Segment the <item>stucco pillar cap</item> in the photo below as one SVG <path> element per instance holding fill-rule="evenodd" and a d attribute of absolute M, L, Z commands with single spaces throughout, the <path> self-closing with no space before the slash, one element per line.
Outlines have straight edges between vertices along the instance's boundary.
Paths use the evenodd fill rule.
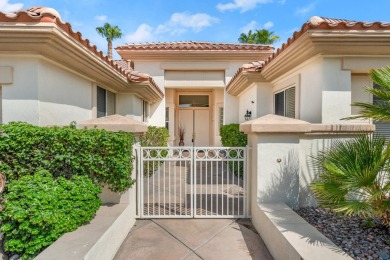
<path fill-rule="evenodd" d="M 78 123 L 77 128 L 93 128 L 104 129 L 110 131 L 116 132 L 120 131 L 136 133 L 138 134 L 146 132 L 148 127 L 147 123 L 140 122 L 130 118 L 116 114 L 117 115 L 113 115 L 94 119 L 88 120 Z"/>
<path fill-rule="evenodd" d="M 240 131 L 247 133 L 306 133 L 311 132 L 311 124 L 305 121 L 290 118 L 271 114 L 269 114 L 262 117 L 257 118 L 240 124 Z"/>

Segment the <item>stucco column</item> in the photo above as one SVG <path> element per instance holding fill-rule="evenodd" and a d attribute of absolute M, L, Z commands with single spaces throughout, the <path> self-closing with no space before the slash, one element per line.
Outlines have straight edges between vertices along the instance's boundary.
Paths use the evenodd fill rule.
<path fill-rule="evenodd" d="M 257 208 L 258 203 L 265 202 L 283 202 L 294 208 L 298 208 L 301 206 L 315 205 L 315 201 L 313 198 L 309 189 L 310 184 L 316 176 L 311 163 L 311 156 L 315 155 L 319 151 L 331 146 L 332 142 L 337 139 L 345 139 L 350 138 L 358 133 L 371 133 L 376 127 L 372 125 L 333 125 L 313 124 L 300 120 L 274 115 L 267 115 L 262 117 L 240 124 L 240 130 L 248 135 L 248 144 L 252 149 L 248 170 L 250 187 L 251 210 Z"/>

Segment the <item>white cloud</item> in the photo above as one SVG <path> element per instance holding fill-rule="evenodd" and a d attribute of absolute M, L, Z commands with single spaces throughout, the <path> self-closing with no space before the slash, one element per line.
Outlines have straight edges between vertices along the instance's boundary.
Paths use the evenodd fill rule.
<path fill-rule="evenodd" d="M 10 1 L 8 0 L 0 0 L 0 11 L 5 13 L 14 12 L 18 11 L 22 9 L 24 5 L 23 3 L 17 3 L 13 4 L 7 3 Z"/>
<path fill-rule="evenodd" d="M 315 3 L 312 3 L 304 7 L 298 8 L 296 9 L 295 14 L 298 15 L 305 15 L 313 10 L 314 10 L 315 6 Z"/>
<path fill-rule="evenodd" d="M 128 42 L 133 42 L 131 43 L 139 42 L 143 42 L 152 40 L 153 36 L 152 34 L 153 28 L 150 26 L 146 24 L 141 24 L 136 30 L 136 31 L 131 34 L 127 35 L 125 37 Z"/>
<path fill-rule="evenodd" d="M 201 32 L 204 28 L 212 26 L 214 24 L 220 21 L 216 18 L 204 13 L 199 13 L 193 14 L 184 12 L 182 13 L 176 13 L 172 14 L 170 20 L 164 23 L 159 25 L 156 30 L 155 33 L 159 34 L 166 33 L 173 35 L 181 34 L 185 32 L 189 29 L 195 32 Z"/>
<path fill-rule="evenodd" d="M 243 27 L 241 28 L 241 32 L 247 33 L 250 30 L 255 31 L 257 29 L 269 29 L 274 26 L 273 22 L 269 21 L 267 22 L 263 25 L 259 24 L 255 21 L 254 20 L 252 21 Z"/>
<path fill-rule="evenodd" d="M 246 33 L 250 30 L 254 31 L 254 30 L 258 28 L 258 26 L 257 22 L 253 20 L 254 21 L 252 21 L 246 25 L 241 28 L 241 32 Z"/>
<path fill-rule="evenodd" d="M 263 28 L 268 30 L 268 29 L 272 28 L 274 24 L 272 23 L 274 22 L 269 21 L 267 22 L 262 26 Z"/>
<path fill-rule="evenodd" d="M 105 15 L 101 15 L 99 16 L 95 16 L 95 19 L 99 21 L 106 21 L 107 20 L 107 16 Z"/>
<path fill-rule="evenodd" d="M 222 12 L 227 11 L 238 9 L 240 9 L 240 11 L 241 13 L 254 9 L 260 4 L 272 3 L 274 1 L 272 0 L 234 0 L 234 2 L 224 4 L 220 3 L 217 4 L 217 9 Z"/>
<path fill-rule="evenodd" d="M 280 5 L 284 5 L 286 2 L 286 0 L 280 0 L 278 2 Z"/>

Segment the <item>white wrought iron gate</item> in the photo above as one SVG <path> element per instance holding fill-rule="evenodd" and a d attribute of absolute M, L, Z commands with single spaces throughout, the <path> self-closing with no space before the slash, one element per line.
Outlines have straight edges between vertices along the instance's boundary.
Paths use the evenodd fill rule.
<path fill-rule="evenodd" d="M 247 147 L 241 147 L 140 147 L 138 154 L 138 174 L 137 178 L 138 214 L 139 218 L 242 218 L 248 216 L 246 160 L 247 156 Z"/>

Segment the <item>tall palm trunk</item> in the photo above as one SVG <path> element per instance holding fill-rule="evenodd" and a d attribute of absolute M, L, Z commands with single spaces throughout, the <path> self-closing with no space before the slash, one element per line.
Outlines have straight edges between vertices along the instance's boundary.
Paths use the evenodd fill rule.
<path fill-rule="evenodd" d="M 107 55 L 108 53 L 108 57 L 111 61 L 112 57 L 112 41 L 110 40 L 108 40 L 108 50 Z"/>

